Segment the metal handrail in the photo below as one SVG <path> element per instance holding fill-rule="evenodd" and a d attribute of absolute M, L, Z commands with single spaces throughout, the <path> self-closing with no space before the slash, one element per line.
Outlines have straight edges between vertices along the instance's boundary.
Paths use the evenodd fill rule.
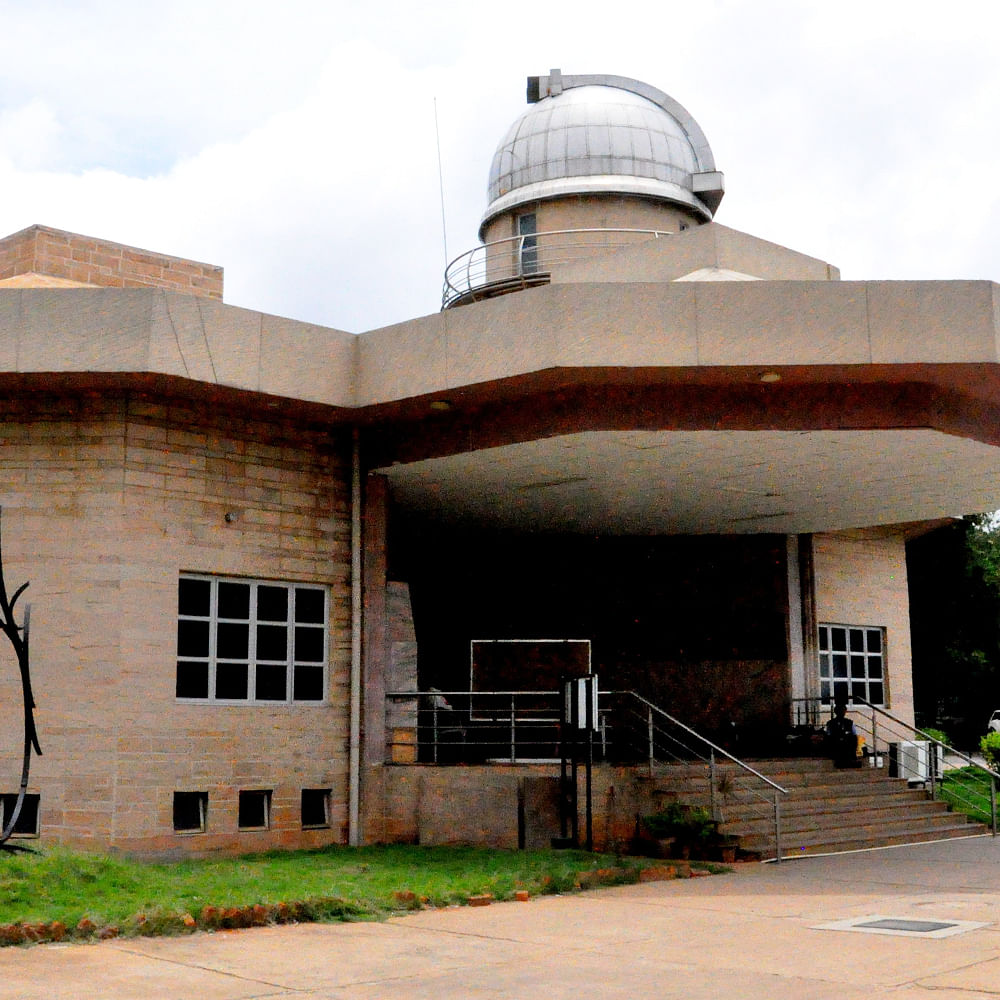
<path fill-rule="evenodd" d="M 518 698 L 559 699 L 562 693 L 556 691 L 467 691 L 430 690 L 386 691 L 386 700 L 429 701 L 428 708 L 414 710 L 414 725 L 419 724 L 419 716 L 430 717 L 430 763 L 439 764 L 439 732 L 449 732 L 447 725 L 439 726 L 439 713 L 448 711 L 466 713 L 466 706 L 440 705 L 438 699 L 446 701 L 453 698 L 459 704 L 469 699 L 468 720 L 475 723 L 472 703 L 477 699 L 496 701 L 495 707 L 488 710 L 495 717 L 489 721 L 496 725 L 507 725 L 509 731 L 503 740 L 489 741 L 484 745 L 510 747 L 506 756 L 512 764 L 517 762 L 518 740 L 518 726 L 528 727 L 557 722 L 559 717 L 546 708 L 546 716 L 537 715 L 544 709 L 518 706 Z M 601 690 L 598 699 L 613 697 L 630 698 L 642 707 L 647 722 L 648 756 L 651 766 L 655 758 L 656 728 L 654 719 L 663 720 L 697 740 L 708 752 L 708 757 L 695 753 L 708 763 L 713 815 L 717 816 L 716 801 L 716 755 L 726 759 L 743 771 L 761 781 L 772 790 L 772 799 L 762 790 L 744 787 L 744 791 L 771 805 L 773 815 L 776 861 L 782 860 L 780 797 L 789 793 L 785 788 L 634 691 Z M 601 709 L 599 722 L 600 742 L 606 749 L 607 727 L 610 709 Z M 666 734 L 667 730 L 661 727 L 660 734 Z"/>
<path fill-rule="evenodd" d="M 713 817 L 718 815 L 716 803 L 716 753 L 720 754 L 744 771 L 762 781 L 773 790 L 770 804 L 772 809 L 776 862 L 782 862 L 782 845 L 780 796 L 788 794 L 788 790 L 692 728 L 674 717 L 635 691 L 611 691 L 601 693 L 633 698 L 646 708 L 650 766 L 654 759 L 654 730 L 653 719 L 654 713 L 701 742 L 709 751 L 707 762 L 709 766 L 711 799 Z M 765 793 L 753 789 L 746 790 L 767 802 Z"/>
<path fill-rule="evenodd" d="M 442 310 L 464 299 L 476 298 L 476 292 L 486 292 L 491 288 L 509 283 L 513 279 L 521 279 L 525 284 L 546 281 L 551 268 L 570 264 L 638 242 L 635 237 L 654 239 L 672 234 L 661 230 L 614 228 L 585 228 L 547 231 L 510 237 L 483 244 L 462 254 L 448 264 L 445 271 L 442 295 Z M 603 237 L 600 242 L 580 241 L 587 234 Z"/>
<path fill-rule="evenodd" d="M 849 705 L 862 705 L 872 711 L 872 728 L 873 750 L 877 752 L 875 714 L 885 717 L 904 730 L 917 735 L 934 747 L 940 747 L 942 751 L 958 757 L 971 767 L 986 774 L 990 777 L 991 792 L 990 796 L 991 814 L 991 825 L 993 837 L 998 835 L 997 783 L 1000 778 L 1000 773 L 978 762 L 968 755 L 946 744 L 915 726 L 901 719 L 882 707 L 876 706 L 859 696 L 851 698 Z M 935 797 L 936 768 L 932 762 L 928 762 L 931 787 L 931 798 Z"/>
<path fill-rule="evenodd" d="M 631 696 L 651 710 L 696 738 L 717 753 L 721 754 L 744 770 L 752 774 L 782 794 L 788 794 L 788 790 L 772 780 L 685 724 L 681 722 L 647 699 L 633 691 L 611 691 L 600 693 Z"/>

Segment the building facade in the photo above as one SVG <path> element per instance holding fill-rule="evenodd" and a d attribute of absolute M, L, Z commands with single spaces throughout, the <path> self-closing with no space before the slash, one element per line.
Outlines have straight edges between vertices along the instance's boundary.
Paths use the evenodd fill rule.
<path fill-rule="evenodd" d="M 224 305 L 221 269 L 36 226 L 0 241 L 0 500 L 7 590 L 30 580 L 32 675 L 43 756 L 34 760 L 22 832 L 49 841 L 165 856 L 399 839 L 508 841 L 513 768 L 429 768 L 415 714 L 419 690 L 471 691 L 475 685 L 474 641 L 584 640 L 603 686 L 639 691 L 707 733 L 738 732 L 749 750 L 840 694 L 863 698 L 913 720 L 905 540 L 954 515 L 1000 507 L 998 292 L 991 282 L 842 282 L 834 266 L 715 223 L 724 185 L 701 128 L 678 103 L 648 85 L 618 77 L 552 74 L 529 80 L 529 107 L 499 144 L 479 246 L 449 267 L 441 313 L 356 335 Z M 13 805 L 22 736 L 16 711 L 3 722 L 3 809 Z M 519 691 L 553 679 L 528 659 L 494 676 Z M 2 704 L 21 704 L 16 669 L 0 673 Z"/>

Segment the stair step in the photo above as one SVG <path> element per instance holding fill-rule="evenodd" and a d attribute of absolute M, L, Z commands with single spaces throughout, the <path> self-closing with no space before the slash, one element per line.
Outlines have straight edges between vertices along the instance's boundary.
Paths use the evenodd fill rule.
<path fill-rule="evenodd" d="M 780 797 L 782 848 L 785 855 L 825 853 L 980 835 L 988 832 L 983 825 L 968 820 L 960 813 L 952 812 L 944 802 L 932 800 L 924 787 L 911 787 L 905 779 L 890 778 L 886 769 L 836 769 L 828 759 L 798 758 L 747 762 L 755 769 L 788 790 Z M 766 856 L 774 854 L 772 790 L 732 764 L 716 766 L 716 780 L 728 775 L 734 778 L 737 792 L 715 797 L 724 819 L 719 831 L 738 837 L 741 849 Z M 707 764 L 662 765 L 651 775 L 654 793 L 662 800 L 709 804 L 712 795 Z M 759 799 L 752 798 L 747 790 L 762 794 Z"/>
<path fill-rule="evenodd" d="M 946 817 L 959 818 L 961 814 L 951 812 L 941 804 L 928 801 L 901 807 L 877 807 L 863 811 L 844 811 L 818 808 L 808 812 L 790 814 L 781 810 L 781 825 L 783 830 L 850 828 L 911 821 L 916 822 L 927 818 Z M 773 825 L 773 814 L 759 812 L 725 815 L 720 827 L 725 832 L 753 832 L 759 829 L 771 829 Z"/>
<path fill-rule="evenodd" d="M 987 835 L 988 830 L 975 824 L 964 824 L 959 826 L 901 831 L 889 834 L 867 834 L 858 833 L 853 836 L 805 841 L 782 837 L 782 851 L 784 856 L 830 853 L 894 846 Z M 741 843 L 741 848 L 750 851 L 758 851 L 765 857 L 773 853 L 773 842 L 761 843 L 755 846 Z"/>

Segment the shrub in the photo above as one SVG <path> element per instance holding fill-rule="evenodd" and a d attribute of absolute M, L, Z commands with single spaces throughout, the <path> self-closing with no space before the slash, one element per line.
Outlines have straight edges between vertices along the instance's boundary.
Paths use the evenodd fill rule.
<path fill-rule="evenodd" d="M 945 745 L 946 746 L 952 746 L 949 736 L 944 731 L 935 728 L 925 727 L 922 732 L 932 740 Z"/>
<path fill-rule="evenodd" d="M 991 732 L 981 738 L 980 743 L 980 749 L 985 759 L 988 766 L 994 770 L 1000 769 L 1000 732 Z"/>
<path fill-rule="evenodd" d="M 676 837 L 690 842 L 709 839 L 715 831 L 716 825 L 709 811 L 703 807 L 686 805 L 681 803 L 671 803 L 660 812 L 643 817 L 643 823 L 651 836 L 658 838 Z"/>

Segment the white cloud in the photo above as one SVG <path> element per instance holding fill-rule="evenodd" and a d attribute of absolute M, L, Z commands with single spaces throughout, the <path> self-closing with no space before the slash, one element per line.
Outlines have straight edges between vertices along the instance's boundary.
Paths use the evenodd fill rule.
<path fill-rule="evenodd" d="M 37 222 L 224 265 L 227 301 L 348 329 L 367 329 L 436 309 L 444 262 L 433 107 L 437 99 L 451 257 L 474 245 L 494 145 L 524 105 L 524 77 L 559 66 L 566 72 L 613 72 L 644 79 L 681 100 L 706 130 L 729 188 L 718 221 L 833 261 L 850 277 L 999 277 L 998 197 L 991 181 L 1000 160 L 1000 70 L 992 42 L 1000 15 L 987 3 L 954 3 L 947 18 L 923 2 L 809 4 L 763 0 L 717 0 L 694 5 L 636 3 L 617 19 L 604 3 L 532 10 L 530 25 L 491 6 L 438 1 L 422 6 L 390 0 L 375 7 L 297 0 L 287 3 L 176 0 L 155 6 L 106 0 L 84 4 L 46 0 L 30 5 L 0 2 L 0 185 L 18 195 L 0 201 L 0 234 Z"/>

